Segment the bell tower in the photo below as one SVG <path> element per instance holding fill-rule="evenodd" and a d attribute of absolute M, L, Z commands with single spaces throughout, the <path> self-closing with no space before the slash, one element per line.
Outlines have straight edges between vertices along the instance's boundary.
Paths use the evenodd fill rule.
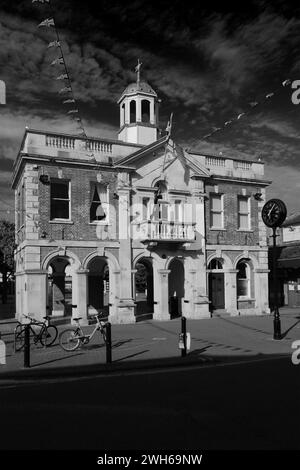
<path fill-rule="evenodd" d="M 139 60 L 135 70 L 137 74 L 137 81 L 128 85 L 122 94 L 118 102 L 120 109 L 120 129 L 118 135 L 118 139 L 129 143 L 148 145 L 158 139 L 158 109 L 159 101 L 156 93 L 148 83 L 140 80 L 140 74 L 141 64 Z"/>

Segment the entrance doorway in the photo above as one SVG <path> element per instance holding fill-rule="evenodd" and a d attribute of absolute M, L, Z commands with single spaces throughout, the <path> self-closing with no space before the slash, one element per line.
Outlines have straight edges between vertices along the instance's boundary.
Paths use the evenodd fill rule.
<path fill-rule="evenodd" d="M 171 319 L 182 315 L 182 300 L 184 297 L 184 268 L 183 264 L 179 259 L 175 258 L 171 262 L 169 266 L 170 271 L 169 276 L 169 312 Z"/>
<path fill-rule="evenodd" d="M 71 316 L 72 312 L 72 270 L 68 258 L 58 257 L 52 260 L 48 268 L 48 297 L 49 313 L 55 316 Z"/>
<path fill-rule="evenodd" d="M 135 274 L 135 291 L 136 311 L 137 321 L 145 319 L 152 318 L 154 302 L 153 277 L 153 273 L 152 260 L 145 257 L 139 260 L 135 267 L 137 271 Z"/>
<path fill-rule="evenodd" d="M 224 273 L 219 271 L 223 269 L 223 259 L 219 258 L 215 258 L 209 263 L 208 268 L 212 272 L 209 272 L 208 279 L 209 293 L 210 309 L 211 311 L 216 310 L 220 310 L 225 309 L 225 298 L 224 277 Z"/>
<path fill-rule="evenodd" d="M 101 257 L 97 256 L 90 261 L 88 265 L 89 272 L 88 277 L 88 313 L 93 314 L 100 313 L 103 317 L 107 317 L 109 313 L 109 294 L 110 290 L 109 275 L 109 269 L 106 257 Z"/>

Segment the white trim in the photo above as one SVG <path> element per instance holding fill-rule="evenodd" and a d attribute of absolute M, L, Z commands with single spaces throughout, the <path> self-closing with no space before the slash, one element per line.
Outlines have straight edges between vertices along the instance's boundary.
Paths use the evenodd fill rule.
<path fill-rule="evenodd" d="M 63 179 L 52 177 L 50 179 L 50 213 L 49 222 L 65 223 L 63 222 L 72 223 L 72 217 L 71 219 L 72 214 L 71 193 L 72 195 L 71 188 L 71 180 L 66 178 L 61 178 Z M 68 211 L 69 217 L 67 218 L 51 218 L 51 206 L 53 198 L 52 197 L 51 185 L 52 183 L 57 184 L 67 183 L 68 185 Z M 59 200 L 66 201 L 66 199 L 60 198 L 55 198 L 55 200 Z"/>

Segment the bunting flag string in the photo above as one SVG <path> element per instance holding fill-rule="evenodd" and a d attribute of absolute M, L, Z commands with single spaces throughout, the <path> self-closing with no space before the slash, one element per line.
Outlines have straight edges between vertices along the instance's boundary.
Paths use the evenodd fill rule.
<path fill-rule="evenodd" d="M 207 139 L 214 135 L 215 134 L 224 130 L 229 126 L 233 124 L 241 119 L 245 117 L 255 108 L 262 105 L 268 100 L 269 100 L 275 96 L 279 91 L 283 87 L 285 87 L 291 84 L 291 79 L 285 79 L 281 84 L 281 86 L 277 88 L 273 91 L 268 93 L 264 96 L 262 100 L 258 101 L 253 101 L 249 103 L 249 109 L 244 111 L 244 112 L 239 113 L 237 116 L 230 119 L 224 123 L 222 127 L 213 127 L 211 132 L 202 137 L 202 139 Z"/>
<path fill-rule="evenodd" d="M 53 48 L 59 50 L 60 55 L 53 60 L 50 64 L 52 66 L 58 66 L 62 65 L 64 68 L 64 72 L 56 77 L 56 81 L 65 81 L 65 85 L 58 91 L 59 95 L 63 95 L 67 94 L 66 99 L 64 99 L 62 103 L 66 105 L 71 104 L 76 104 L 75 98 L 70 77 L 64 55 L 58 30 L 55 19 L 55 13 L 50 0 L 32 0 L 32 3 L 47 4 L 49 8 L 50 13 L 50 17 L 44 20 L 38 25 L 38 29 L 43 27 L 51 29 L 52 26 L 55 31 L 56 35 L 56 39 L 50 42 L 47 47 L 48 49 Z M 71 116 L 78 126 L 76 130 L 80 131 L 80 135 L 86 138 L 87 137 L 79 111 L 78 106 L 72 108 L 67 111 L 67 115 Z"/>

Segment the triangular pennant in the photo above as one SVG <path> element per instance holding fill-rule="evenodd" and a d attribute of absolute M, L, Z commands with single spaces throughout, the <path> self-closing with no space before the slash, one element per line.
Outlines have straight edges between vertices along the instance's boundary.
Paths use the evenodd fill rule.
<path fill-rule="evenodd" d="M 52 47 L 59 47 L 61 46 L 59 41 L 55 40 L 55 41 L 50 42 L 47 47 L 49 48 Z"/>
<path fill-rule="evenodd" d="M 68 79 L 69 78 L 67 74 L 63 74 L 61 75 L 57 77 L 56 76 L 56 80 L 61 80 Z"/>
<path fill-rule="evenodd" d="M 52 18 L 48 18 L 50 19 L 47 19 L 42 22 L 37 26 L 40 27 L 44 27 L 42 26 L 48 27 L 55 26 L 54 19 Z"/>
<path fill-rule="evenodd" d="M 72 88 L 70 87 L 65 87 L 60 90 L 59 91 L 60 95 L 62 93 L 68 92 L 72 92 Z"/>
<path fill-rule="evenodd" d="M 66 99 L 68 100 L 64 100 L 63 103 L 64 104 L 75 103 L 75 100 L 73 99 Z"/>
<path fill-rule="evenodd" d="M 60 58 L 58 58 L 52 61 L 50 65 L 64 64 L 64 60 L 61 56 Z"/>

